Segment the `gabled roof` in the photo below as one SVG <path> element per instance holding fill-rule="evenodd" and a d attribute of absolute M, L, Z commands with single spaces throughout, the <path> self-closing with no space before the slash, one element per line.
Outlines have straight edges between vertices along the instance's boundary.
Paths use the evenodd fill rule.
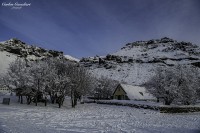
<path fill-rule="evenodd" d="M 118 84 L 116 88 L 113 93 L 113 95 L 114 95 L 118 88 L 120 85 L 120 87 L 125 94 L 126 94 L 126 92 L 121 85 L 122 84 Z"/>
<path fill-rule="evenodd" d="M 148 100 L 152 99 L 155 99 L 155 97 L 149 93 L 147 91 L 145 87 L 136 86 L 124 84 L 120 84 L 123 89 L 126 93 L 129 99 L 133 100 L 136 99 L 142 100 L 143 99 L 147 99 L 145 100 L 150 99 Z"/>

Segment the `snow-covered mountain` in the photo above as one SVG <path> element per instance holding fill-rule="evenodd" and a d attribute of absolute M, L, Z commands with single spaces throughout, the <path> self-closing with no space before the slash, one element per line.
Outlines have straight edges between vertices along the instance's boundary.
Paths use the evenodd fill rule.
<path fill-rule="evenodd" d="M 151 77 L 153 76 L 157 67 L 172 67 L 178 64 L 186 64 L 191 65 L 200 66 L 200 49 L 198 46 L 188 42 L 179 42 L 175 40 L 166 37 L 164 38 L 146 41 L 139 41 L 127 44 L 118 51 L 114 53 L 99 57 L 100 56 L 91 57 L 87 58 L 83 58 L 79 61 L 79 60 L 69 55 L 64 55 L 63 52 L 53 50 L 49 50 L 39 47 L 27 44 L 17 39 L 11 39 L 7 41 L 0 42 L 0 74 L 5 73 L 10 63 L 18 57 L 23 57 L 30 61 L 35 60 L 51 57 L 60 58 L 64 58 L 75 62 L 80 62 L 80 64 L 89 69 L 91 73 L 98 77 L 105 76 L 112 79 L 117 80 L 121 82 L 136 85 L 140 85 L 147 81 Z"/>
<path fill-rule="evenodd" d="M 200 48 L 196 45 L 189 42 L 179 42 L 170 38 L 164 37 L 164 38 L 146 41 L 139 41 L 127 44 L 118 51 L 117 52 L 100 57 L 99 56 L 86 58 L 82 58 L 80 61 L 81 64 L 90 70 L 90 72 L 98 76 L 105 76 L 109 78 L 130 84 L 136 85 L 140 85 L 147 81 L 149 78 L 153 76 L 156 68 L 159 67 L 172 67 L 179 64 L 184 64 L 200 66 Z"/>
<path fill-rule="evenodd" d="M 14 38 L 7 41 L 1 42 L 0 43 L 0 74 L 3 73 L 5 73 L 7 68 L 8 68 L 9 64 L 17 58 L 25 58 L 29 61 L 38 60 L 50 57 L 54 57 L 59 59 L 60 58 L 64 58 L 67 60 L 75 61 L 75 59 L 74 58 L 70 56 L 70 58 L 63 55 L 63 52 L 59 51 L 52 50 L 48 50 L 43 48 L 32 45 L 27 44 L 18 39 Z"/>

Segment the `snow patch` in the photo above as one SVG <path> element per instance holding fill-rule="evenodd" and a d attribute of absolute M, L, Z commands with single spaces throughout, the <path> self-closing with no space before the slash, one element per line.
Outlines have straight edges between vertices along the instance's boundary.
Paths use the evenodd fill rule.
<path fill-rule="evenodd" d="M 0 51 L 0 74 L 5 74 L 6 73 L 10 63 L 14 61 L 17 57 L 16 55 L 9 53 L 5 51 Z"/>
<path fill-rule="evenodd" d="M 66 59 L 74 61 L 79 62 L 80 60 L 69 55 L 64 55 L 64 56 Z"/>

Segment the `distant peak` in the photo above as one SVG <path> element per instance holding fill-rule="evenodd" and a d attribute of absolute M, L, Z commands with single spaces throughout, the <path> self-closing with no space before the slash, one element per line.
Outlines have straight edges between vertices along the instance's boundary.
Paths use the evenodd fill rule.
<path fill-rule="evenodd" d="M 177 41 L 173 39 L 166 37 L 164 37 L 160 39 L 153 39 L 146 41 L 136 41 L 132 43 L 128 43 L 125 45 L 129 47 L 136 46 L 143 46 L 151 44 L 166 43 L 177 43 Z M 125 48 L 124 46 L 122 49 Z"/>
<path fill-rule="evenodd" d="M 161 38 L 160 40 L 162 43 L 167 42 L 178 42 L 176 40 L 166 37 Z"/>
<path fill-rule="evenodd" d="M 7 42 L 6 40 L 7 43 L 16 44 L 26 44 L 24 42 L 17 38 L 13 38 L 9 39 Z"/>
<path fill-rule="evenodd" d="M 166 37 L 164 37 L 159 40 L 161 40 L 165 39 L 172 40 L 173 40 L 173 39 Z"/>
<path fill-rule="evenodd" d="M 20 39 L 16 38 L 13 38 L 9 39 L 9 41 L 20 41 Z"/>

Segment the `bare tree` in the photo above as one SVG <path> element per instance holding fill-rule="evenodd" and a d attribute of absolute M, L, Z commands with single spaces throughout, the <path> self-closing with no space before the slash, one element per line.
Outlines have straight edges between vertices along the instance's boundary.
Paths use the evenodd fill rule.
<path fill-rule="evenodd" d="M 171 69 L 160 69 L 160 68 L 156 71 L 156 75 L 154 76 L 145 84 L 148 91 L 152 94 L 157 98 L 163 98 L 165 102 L 166 105 L 170 105 L 173 101 L 178 95 L 178 91 L 176 77 L 174 71 Z"/>
<path fill-rule="evenodd" d="M 10 64 L 7 72 L 7 76 L 4 76 L 3 79 L 4 83 L 8 88 L 13 89 L 14 89 L 19 97 L 20 104 L 21 103 L 23 103 L 23 95 L 25 95 L 29 90 L 29 86 L 31 86 L 32 85 L 30 79 L 28 72 L 29 74 L 29 67 L 27 66 L 27 62 L 23 59 L 17 58 L 15 61 Z"/>
<path fill-rule="evenodd" d="M 164 79 L 164 75 L 162 71 L 164 71 L 160 68 L 157 68 L 156 73 L 156 75 L 154 76 L 146 83 L 145 84 L 149 92 L 153 94 L 157 99 L 157 102 L 159 102 L 159 100 L 161 97 L 163 85 L 164 80 L 162 79 Z"/>
<path fill-rule="evenodd" d="M 64 59 L 48 58 L 50 59 L 45 59 L 36 61 L 28 62 L 22 59 L 18 59 L 10 65 L 7 76 L 3 76 L 2 80 L 6 86 L 10 87 L 12 85 L 21 99 L 21 104 L 23 101 L 22 96 L 27 96 L 27 103 L 30 104 L 31 100 L 35 102 L 36 106 L 39 101 L 45 101 L 45 107 L 47 103 L 47 95 L 51 95 L 52 104 L 55 100 L 59 105 L 60 108 L 63 103 L 66 95 L 70 95 L 72 100 L 72 108 L 77 104 L 77 99 L 80 99 L 81 96 L 86 94 L 91 85 L 90 82 L 90 75 L 87 70 L 80 66 L 76 63 L 69 62 Z"/>
<path fill-rule="evenodd" d="M 34 97 L 35 105 L 37 106 L 38 101 L 42 99 L 43 94 L 45 90 L 46 82 L 45 83 L 46 79 L 46 78 L 49 73 L 48 69 L 49 70 L 48 68 L 47 70 L 48 66 L 47 63 L 43 61 L 35 61 L 37 62 L 32 62 L 30 70 L 30 74 L 32 81 L 33 85 L 32 87 L 34 90 L 33 91 L 35 95 Z"/>
<path fill-rule="evenodd" d="M 56 61 L 55 64 L 56 76 L 54 84 L 55 83 L 56 92 L 57 92 L 55 96 L 56 96 L 57 100 L 56 98 L 56 101 L 59 105 L 59 109 L 61 106 L 62 105 L 63 105 L 64 100 L 65 96 L 68 92 L 69 91 L 69 87 L 71 80 L 69 77 L 68 72 L 69 72 L 68 63 L 70 63 L 65 61 L 65 60 L 58 60 L 60 61 Z"/>
<path fill-rule="evenodd" d="M 98 100 L 99 99 L 111 99 L 113 92 L 116 87 L 119 83 L 119 82 L 113 80 L 106 77 L 104 77 L 102 76 L 101 78 L 97 79 L 95 88 L 94 92 Z"/>
<path fill-rule="evenodd" d="M 162 68 L 157 69 L 155 76 L 154 76 L 145 84 L 148 91 L 158 98 L 163 98 L 165 102 L 166 105 L 169 105 L 176 100 L 176 101 L 186 105 L 193 104 L 196 102 L 197 98 L 197 93 L 199 81 L 198 79 L 199 71 L 198 69 L 195 69 L 189 66 L 182 66 L 178 65 L 178 66 L 168 69 L 160 69 Z"/>
<path fill-rule="evenodd" d="M 88 89 L 90 85 L 91 81 L 90 83 L 90 75 L 86 69 L 78 65 L 74 64 L 69 64 L 68 67 L 69 67 L 68 69 L 70 70 L 69 73 L 68 73 L 71 80 L 70 86 L 71 90 L 71 99 L 72 107 L 75 107 L 77 104 L 77 100 L 81 98 L 81 96 L 86 94 L 88 91 L 89 93 Z"/>
<path fill-rule="evenodd" d="M 178 87 L 180 91 L 178 98 L 179 99 L 177 100 L 182 102 L 182 104 L 187 105 L 194 104 L 196 102 L 197 98 L 198 94 L 197 96 L 198 87 L 199 81 L 198 83 L 199 72 L 198 68 L 197 68 L 190 66 L 178 66 L 176 71 L 178 76 Z"/>

